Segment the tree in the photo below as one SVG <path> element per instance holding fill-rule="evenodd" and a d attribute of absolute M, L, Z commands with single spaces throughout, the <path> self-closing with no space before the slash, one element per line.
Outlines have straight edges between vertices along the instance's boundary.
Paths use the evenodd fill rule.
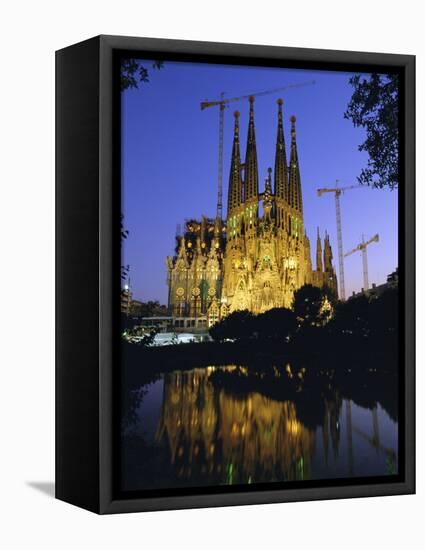
<path fill-rule="evenodd" d="M 262 314 L 256 316 L 253 320 L 254 329 L 260 339 L 270 339 L 285 340 L 296 330 L 296 319 L 293 311 L 285 308 L 273 308 Z"/>
<path fill-rule="evenodd" d="M 165 305 L 161 305 L 158 301 L 149 301 L 147 302 L 134 302 L 132 308 L 132 314 L 136 315 L 139 317 L 149 317 L 165 315 L 167 314 L 167 308 Z"/>
<path fill-rule="evenodd" d="M 367 151 L 369 158 L 367 166 L 361 170 L 358 180 L 361 184 L 369 185 L 378 188 L 387 187 L 393 189 L 398 187 L 398 155 L 399 143 L 398 120 L 398 76 L 394 74 L 386 75 L 378 74 L 365 75 L 355 75 L 349 79 L 354 89 L 351 99 L 343 118 L 351 119 L 355 127 L 364 127 L 366 131 L 366 139 L 359 147 L 359 151 Z"/>
<path fill-rule="evenodd" d="M 149 347 L 153 345 L 155 338 L 155 336 L 159 333 L 159 329 L 155 327 L 152 327 L 148 329 L 145 327 L 139 326 L 135 326 L 131 328 L 128 328 L 125 332 L 125 336 L 128 341 L 137 345 L 141 347 Z"/>
<path fill-rule="evenodd" d="M 308 284 L 300 288 L 294 293 L 293 306 L 293 310 L 298 323 L 302 326 L 306 327 L 315 327 L 322 326 L 327 323 L 332 316 L 334 307 L 332 294 L 330 290 L 316 287 Z"/>
<path fill-rule="evenodd" d="M 138 89 L 139 83 L 149 83 L 149 74 L 148 70 L 139 59 L 126 58 L 121 61 L 121 78 L 120 85 L 122 91 L 132 88 Z M 162 61 L 155 61 L 151 64 L 153 69 L 160 69 L 164 66 Z"/>
<path fill-rule="evenodd" d="M 371 328 L 375 336 L 396 341 L 398 332 L 399 309 L 398 296 L 398 288 L 396 287 L 386 289 L 377 299 L 371 301 L 370 321 L 371 319 Z"/>
<path fill-rule="evenodd" d="M 128 230 L 124 228 L 124 224 L 123 222 L 124 216 L 121 212 L 120 221 L 120 225 L 121 243 L 126 239 L 127 239 L 129 232 Z M 121 266 L 121 279 L 123 280 L 127 279 L 130 267 L 129 265 L 124 265 L 126 266 Z"/>
<path fill-rule="evenodd" d="M 351 298 L 344 302 L 339 302 L 337 306 L 336 305 L 335 315 L 330 328 L 333 332 L 341 334 L 363 337 L 368 336 L 370 332 L 370 302 L 368 297 L 364 294 Z"/>
<path fill-rule="evenodd" d="M 240 311 L 235 311 L 219 321 L 209 329 L 210 336 L 216 341 L 233 340 L 242 340 L 250 338 L 253 334 L 253 328 L 254 330 L 253 322 L 254 316 L 247 310 L 242 310 Z"/>

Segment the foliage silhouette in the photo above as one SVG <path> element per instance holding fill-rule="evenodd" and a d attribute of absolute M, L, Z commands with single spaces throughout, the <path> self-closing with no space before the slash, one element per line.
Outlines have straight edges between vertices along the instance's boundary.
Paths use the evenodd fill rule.
<path fill-rule="evenodd" d="M 127 239 L 129 232 L 128 230 L 124 228 L 124 216 L 121 212 L 120 221 L 120 228 L 121 242 L 122 244 L 123 240 Z M 129 265 L 124 265 L 126 266 L 121 266 L 121 279 L 123 280 L 127 279 L 129 273 L 130 267 Z"/>
<path fill-rule="evenodd" d="M 149 70 L 142 64 L 141 60 L 125 58 L 121 63 L 121 78 L 120 83 L 121 91 L 133 88 L 133 89 L 137 89 L 140 83 L 149 83 Z M 151 68 L 159 70 L 163 67 L 163 61 L 154 61 Z"/>
<path fill-rule="evenodd" d="M 275 339 L 288 340 L 289 338 L 294 332 L 296 328 L 296 319 L 293 311 L 285 308 L 273 308 L 262 314 L 256 316 L 253 320 L 254 331 L 259 339 Z"/>
<path fill-rule="evenodd" d="M 222 342 L 226 340 L 242 340 L 251 338 L 254 334 L 254 315 L 245 309 L 240 311 L 236 311 L 230 314 L 210 328 L 209 332 L 212 338 L 217 341 Z"/>
<path fill-rule="evenodd" d="M 368 336 L 370 332 L 370 302 L 368 298 L 364 293 L 362 295 L 351 298 L 344 302 L 338 302 L 335 309 L 335 315 L 330 324 L 329 329 L 333 333 L 337 332 L 358 336 Z"/>
<path fill-rule="evenodd" d="M 364 294 L 351 298 L 345 302 L 336 302 L 328 289 L 319 289 L 306 284 L 296 292 L 294 298 L 294 311 L 283 308 L 276 308 L 255 316 L 246 311 L 236 311 L 210 328 L 210 334 L 216 343 L 231 341 L 228 345 L 235 346 L 239 343 L 245 349 L 249 348 L 252 362 L 257 357 L 263 363 L 269 358 L 282 355 L 307 361 L 317 371 L 326 370 L 362 372 L 365 368 L 373 370 L 378 363 L 382 371 L 396 373 L 398 352 L 398 287 L 390 288 L 378 296 Z M 323 303 L 328 307 L 323 312 Z M 363 360 L 368 357 L 367 363 Z"/>
<path fill-rule="evenodd" d="M 379 188 L 386 187 L 393 189 L 398 186 L 398 167 L 399 145 L 398 118 L 398 87 L 399 83 L 397 75 L 369 74 L 371 75 L 355 75 L 349 79 L 354 89 L 351 99 L 343 116 L 347 119 L 351 119 L 355 127 L 363 127 L 366 131 L 366 140 L 359 146 L 359 150 L 367 152 L 369 156 L 367 167 L 363 168 L 358 178 L 359 183 Z"/>
<path fill-rule="evenodd" d="M 316 287 L 312 285 L 308 284 L 298 289 L 294 294 L 293 305 L 293 310 L 298 323 L 302 326 L 306 327 L 321 326 L 327 323 L 332 316 L 334 299 L 330 290 Z"/>

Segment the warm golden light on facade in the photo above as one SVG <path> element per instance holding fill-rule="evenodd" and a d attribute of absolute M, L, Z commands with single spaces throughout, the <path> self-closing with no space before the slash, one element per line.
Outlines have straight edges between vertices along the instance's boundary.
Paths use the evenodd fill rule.
<path fill-rule="evenodd" d="M 174 258 L 167 258 L 168 282 L 170 289 L 169 306 L 174 316 L 207 317 L 209 326 L 233 311 L 246 309 L 256 314 L 278 307 L 291 308 L 295 291 L 307 283 L 319 287 L 327 286 L 337 295 L 336 275 L 332 263 L 332 252 L 328 235 L 325 235 L 323 252 L 319 233 L 317 238 L 315 270 L 312 265 L 309 239 L 304 228 L 302 190 L 295 131 L 295 117 L 291 117 L 291 138 L 289 163 L 287 162 L 283 128 L 282 104 L 278 104 L 278 133 L 276 145 L 274 176 L 272 169 L 268 169 L 263 193 L 259 189 L 259 178 L 255 132 L 253 103 L 250 103 L 249 121 L 245 160 L 242 165 L 239 138 L 239 117 L 235 117 L 235 124 L 228 193 L 227 220 L 202 218 L 200 222 L 193 219 L 186 223 L 184 235 L 178 238 L 177 252 Z M 176 298 L 175 288 L 184 288 L 186 298 Z M 214 294 L 208 293 L 212 285 L 215 290 Z"/>

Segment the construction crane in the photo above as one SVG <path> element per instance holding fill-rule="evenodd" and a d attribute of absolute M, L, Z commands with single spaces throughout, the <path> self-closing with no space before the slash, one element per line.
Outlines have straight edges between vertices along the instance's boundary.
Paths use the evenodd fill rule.
<path fill-rule="evenodd" d="M 364 236 L 362 236 L 362 242 L 358 244 L 355 248 L 345 254 L 344 257 L 354 254 L 356 252 L 361 251 L 362 255 L 363 265 L 363 273 L 364 287 L 364 291 L 367 291 L 369 287 L 368 272 L 367 249 L 368 246 L 374 242 L 379 242 L 379 234 L 375 234 L 373 237 L 366 241 L 364 240 Z"/>
<path fill-rule="evenodd" d="M 342 238 L 342 225 L 341 220 L 340 197 L 341 193 L 351 189 L 362 187 L 362 185 L 354 185 L 343 187 L 338 187 L 338 181 L 337 179 L 335 188 L 323 188 L 317 189 L 318 196 L 321 197 L 325 193 L 334 193 L 335 199 L 337 234 L 338 248 L 339 270 L 340 299 L 344 301 L 345 299 L 345 291 L 344 268 L 343 243 Z"/>
<path fill-rule="evenodd" d="M 208 101 L 207 100 L 200 103 L 201 110 L 204 110 L 210 107 L 219 107 L 219 138 L 218 161 L 218 189 L 217 212 L 217 217 L 222 220 L 222 192 L 223 170 L 223 152 L 224 130 L 224 111 L 227 105 L 230 103 L 241 101 L 253 97 L 259 97 L 276 93 L 286 90 L 302 87 L 315 84 L 315 80 L 296 84 L 288 85 L 281 87 L 232 98 L 224 98 L 224 91 L 220 95 L 220 99 L 216 100 Z"/>

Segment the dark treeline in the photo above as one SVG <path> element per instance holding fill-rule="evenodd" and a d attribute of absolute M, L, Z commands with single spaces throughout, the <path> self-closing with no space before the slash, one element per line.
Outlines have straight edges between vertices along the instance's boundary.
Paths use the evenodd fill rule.
<path fill-rule="evenodd" d="M 351 298 L 345 302 L 336 301 L 327 290 L 305 285 L 294 294 L 293 309 L 277 308 L 258 315 L 245 311 L 234 312 L 219 322 L 210 329 L 211 337 L 217 342 L 245 343 L 255 350 L 262 351 L 281 349 L 288 356 L 306 360 L 318 358 L 317 366 L 322 368 L 330 363 L 334 368 L 336 363 L 350 365 L 360 357 L 369 359 L 365 361 L 370 368 L 370 360 L 374 358 L 382 358 L 378 367 L 393 371 L 397 364 L 398 346 L 398 288 L 389 288 L 376 298 L 364 294 Z"/>
<path fill-rule="evenodd" d="M 186 370 L 213 365 L 241 365 L 248 370 L 243 373 L 217 373 L 211 380 L 234 392 L 248 392 L 254 389 L 271 397 L 283 396 L 301 399 L 300 392 L 312 400 L 319 400 L 325 390 L 337 388 L 341 396 L 352 399 L 360 405 L 373 409 L 378 400 L 395 420 L 397 415 L 398 337 L 398 292 L 396 287 L 389 288 L 378 297 L 358 296 L 343 302 L 335 301 L 326 291 L 307 285 L 296 292 L 292 309 L 276 308 L 256 316 L 246 311 L 234 312 L 209 329 L 214 342 L 182 344 L 174 346 L 154 347 L 122 343 L 122 386 L 132 390 L 130 400 L 133 406 L 123 403 L 127 413 L 143 395 L 133 390 L 157 380 L 160 374 L 177 370 Z M 285 375 L 289 364 L 293 378 Z"/>
<path fill-rule="evenodd" d="M 291 401 L 296 404 L 299 418 L 306 426 L 313 429 L 320 425 L 324 417 L 325 402 L 337 401 L 341 399 L 347 399 L 364 408 L 372 411 L 379 403 L 394 421 L 398 420 L 398 388 L 396 375 L 382 374 L 378 372 L 372 372 L 367 375 L 354 372 L 342 376 L 334 371 L 328 371 L 323 375 L 305 368 L 298 369 L 293 364 L 291 369 L 287 370 L 283 366 L 279 367 L 254 369 L 242 367 L 232 371 L 218 370 L 212 373 L 209 378 L 214 385 L 235 396 L 242 396 L 256 392 L 276 401 Z"/>
<path fill-rule="evenodd" d="M 317 372 L 334 370 L 338 373 L 355 371 L 360 372 L 378 370 L 382 373 L 396 373 L 398 369 L 398 288 L 389 288 L 378 297 L 358 296 L 343 302 L 336 301 L 323 290 L 308 285 L 296 292 L 292 310 L 281 308 L 272 309 L 260 315 L 254 315 L 246 311 L 234 312 L 209 329 L 214 342 L 184 344 L 163 347 L 136 345 L 122 342 L 123 366 L 131 376 L 139 377 L 142 369 L 145 374 L 163 373 L 176 369 L 183 370 L 202 366 L 231 364 L 251 366 L 258 369 L 270 365 L 279 365 L 285 362 Z"/>

